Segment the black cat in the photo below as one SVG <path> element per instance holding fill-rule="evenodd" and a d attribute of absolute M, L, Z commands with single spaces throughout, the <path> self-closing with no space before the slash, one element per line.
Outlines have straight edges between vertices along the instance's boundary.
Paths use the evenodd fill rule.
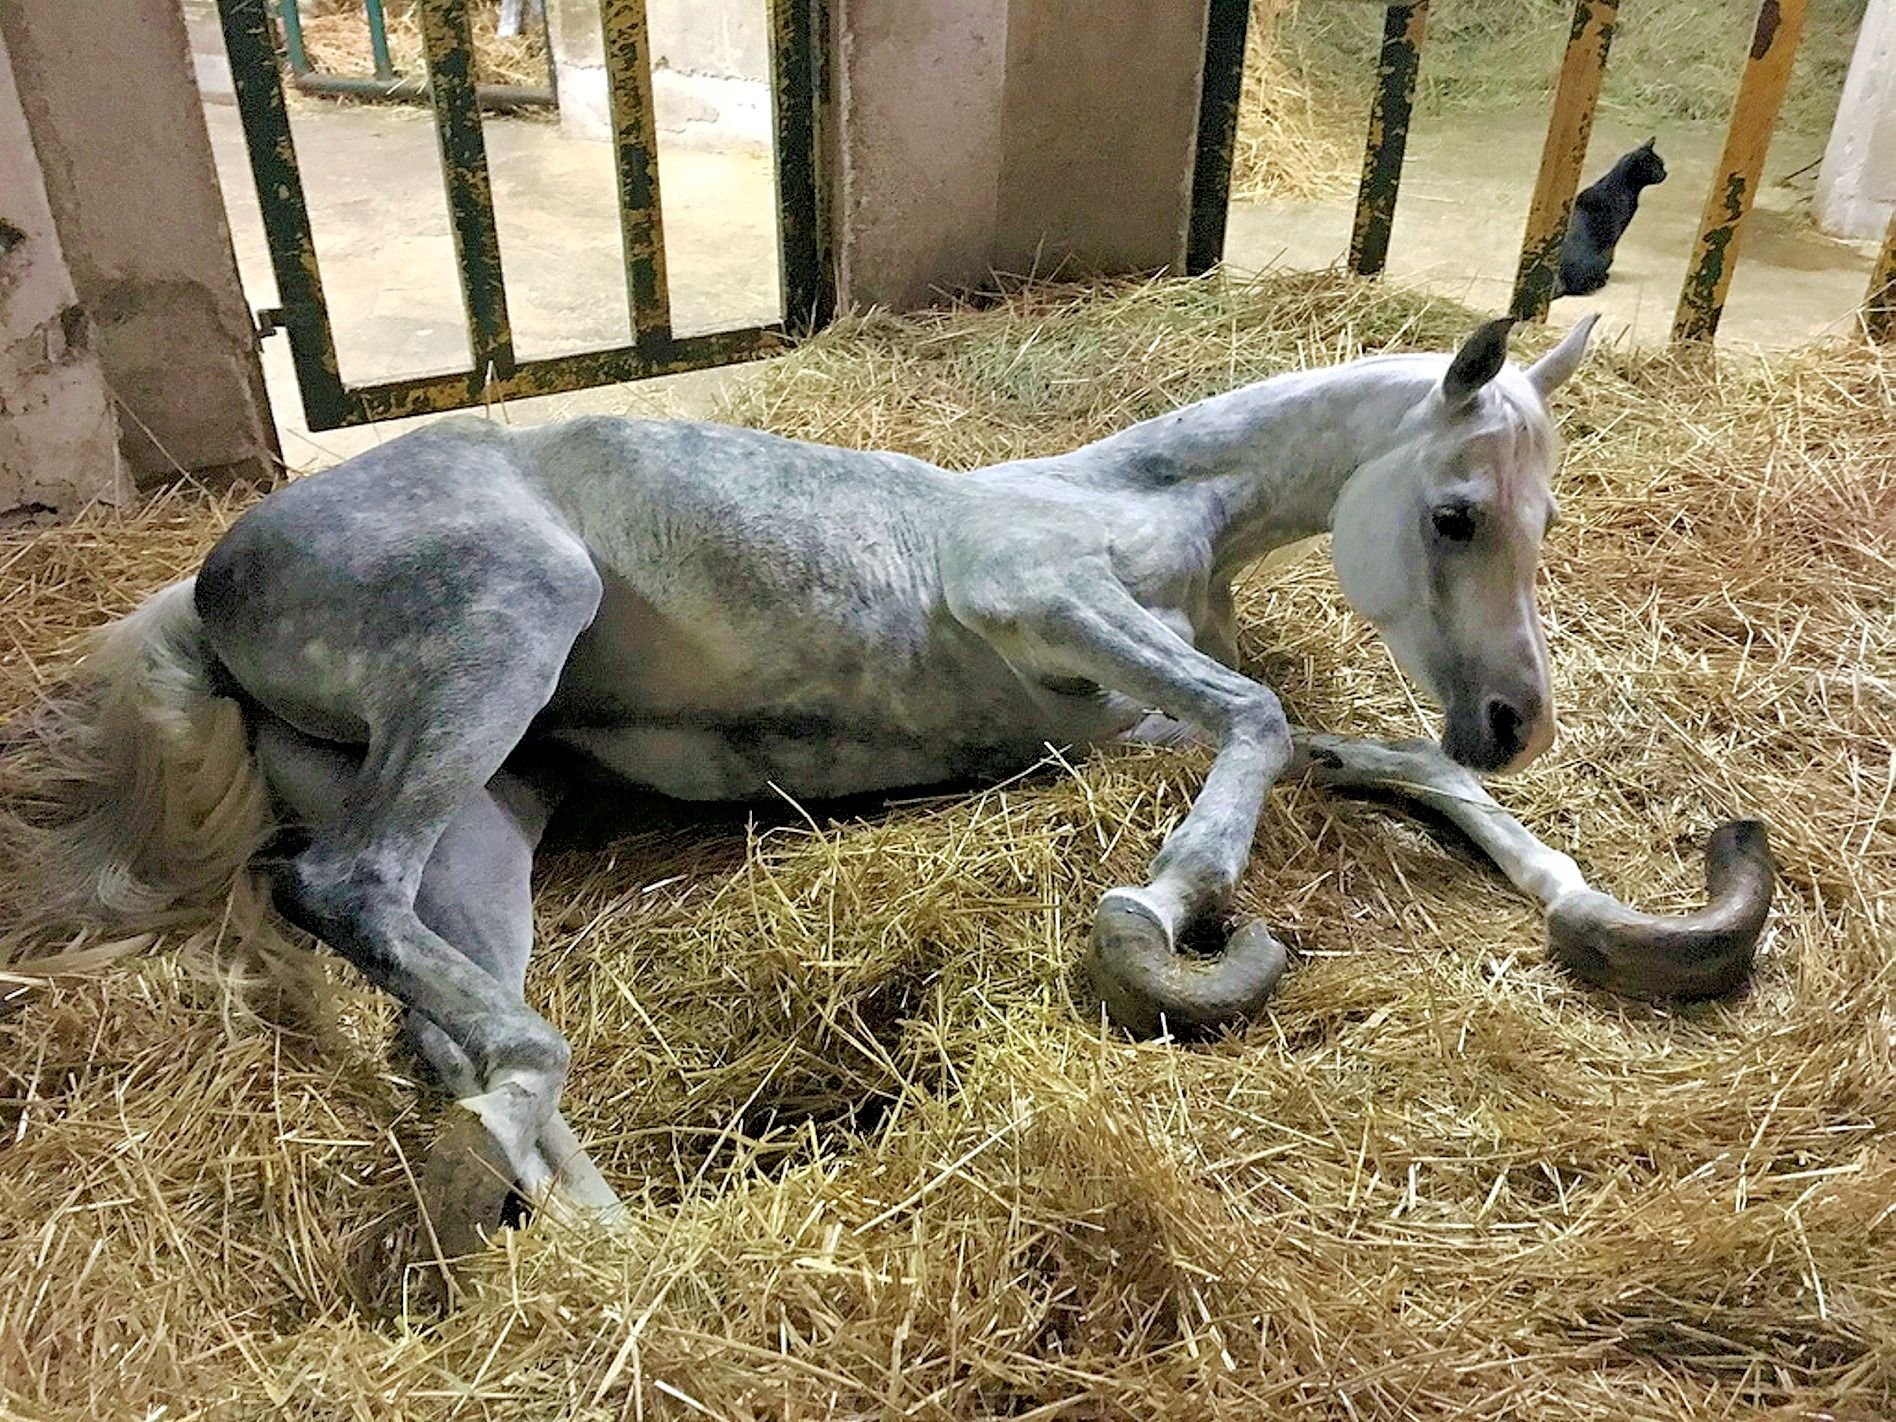
<path fill-rule="evenodd" d="M 1620 158 L 1606 175 L 1578 195 L 1564 240 L 1560 272 L 1554 295 L 1575 295 L 1593 292 L 1605 284 L 1617 244 L 1635 214 L 1643 188 L 1663 182 L 1667 176 L 1664 162 L 1654 150 L 1656 137 Z"/>

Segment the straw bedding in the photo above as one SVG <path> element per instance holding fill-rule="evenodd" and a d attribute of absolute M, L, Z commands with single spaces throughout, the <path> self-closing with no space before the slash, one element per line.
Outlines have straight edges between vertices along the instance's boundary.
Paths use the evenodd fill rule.
<path fill-rule="evenodd" d="M 469 7 L 477 82 L 541 87 L 548 83 L 549 64 L 543 27 L 537 12 L 527 17 L 518 35 L 502 36 L 498 34 L 499 0 L 490 0 Z M 362 0 L 319 0 L 313 13 L 303 20 L 305 49 L 314 68 L 324 74 L 365 77 L 374 73 L 372 46 Z M 385 30 L 392 67 L 400 75 L 424 75 L 427 63 L 416 5 L 384 2 Z"/>
<path fill-rule="evenodd" d="M 1784 882 L 1753 992 L 1681 1012 L 1635 1007 L 1579 989 L 1545 964 L 1536 914 L 1465 857 L 1386 811 L 1288 786 L 1273 798 L 1242 895 L 1294 944 L 1293 970 L 1266 1020 L 1206 1048 L 1129 1043 L 1102 1032 L 1072 976 L 1095 895 L 1138 871 L 1205 771 L 1199 751 L 1101 753 L 983 793 L 809 819 L 791 808 L 705 824 L 640 809 L 635 830 L 546 857 L 533 998 L 576 1046 L 567 1111 L 638 1215 L 626 1241 L 575 1239 L 544 1223 L 511 1233 L 449 1285 L 414 1234 L 411 1172 L 439 1117 L 387 1057 L 388 1008 L 335 966 L 332 1011 L 291 1019 L 220 964 L 217 924 L 175 927 L 154 947 L 87 974 L 12 983 L 0 1048 L 0 1410 L 42 1417 L 972 1418 L 1884 1418 L 1896 1405 L 1896 1000 L 1891 963 L 1896 717 L 1896 362 L 1852 346 L 1713 371 L 1609 351 L 1558 397 L 1569 446 L 1544 586 L 1565 732 L 1554 754 L 1501 792 L 1529 823 L 1642 908 L 1679 909 L 1699 893 L 1696 845 L 1715 818 L 1759 811 L 1771 819 Z M 1016 292 L 985 310 L 851 323 L 745 381 L 730 415 L 795 434 L 914 450 L 956 465 L 1060 447 L 1239 381 L 1376 347 L 1444 347 L 1472 320 L 1455 306 L 1331 277 Z M 148 509 L 3 543 L 7 709 L 59 674 L 75 634 L 189 565 L 248 497 L 177 492 Z M 1244 654 L 1308 723 L 1407 734 L 1419 716 L 1374 640 L 1340 605 L 1320 558 L 1304 558 L 1243 588 Z"/>

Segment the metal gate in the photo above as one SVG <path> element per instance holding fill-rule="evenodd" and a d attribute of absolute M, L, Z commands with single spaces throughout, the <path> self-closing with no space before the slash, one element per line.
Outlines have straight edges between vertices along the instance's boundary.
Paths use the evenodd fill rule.
<path fill-rule="evenodd" d="M 661 218 L 649 41 L 644 0 L 601 0 L 618 203 L 633 340 L 628 345 L 525 361 L 515 358 L 477 93 L 468 0 L 418 0 L 432 105 L 472 361 L 468 368 L 357 386 L 342 380 L 286 108 L 271 0 L 219 0 L 226 45 L 281 305 L 257 314 L 261 333 L 287 332 L 308 427 L 317 430 L 471 406 L 488 400 L 537 396 L 719 365 L 759 356 L 828 322 L 835 301 L 817 170 L 823 0 L 769 0 L 783 318 L 770 324 L 687 336 L 673 334 Z"/>
<path fill-rule="evenodd" d="M 1733 100 L 1726 142 L 1710 189 L 1672 329 L 1674 343 L 1710 343 L 1716 333 L 1737 260 L 1737 239 L 1758 188 L 1766 154 L 1804 21 L 1807 0 L 1758 0 L 1751 41 Z M 1510 311 L 1518 319 L 1538 321 L 1548 313 L 1621 0 L 1576 0 L 1520 252 Z M 1386 11 L 1348 259 L 1351 273 L 1373 277 L 1386 269 L 1430 0 L 1378 0 Z M 1210 270 L 1221 258 L 1250 0 L 1211 0 L 1186 266 L 1192 274 Z M 1896 217 L 1892 217 L 1863 307 L 1865 330 L 1876 341 L 1896 340 Z"/>

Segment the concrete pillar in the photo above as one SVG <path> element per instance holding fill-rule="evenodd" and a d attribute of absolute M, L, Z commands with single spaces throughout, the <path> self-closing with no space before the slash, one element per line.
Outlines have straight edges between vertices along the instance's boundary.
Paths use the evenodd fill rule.
<path fill-rule="evenodd" d="M 1880 240 L 1896 208 L 1896 0 L 1869 0 L 1840 99 L 1838 111 L 1819 170 L 1815 202 L 1817 225 L 1837 236 Z"/>
<path fill-rule="evenodd" d="M 907 0 L 834 0 L 832 73 L 835 148 L 829 165 L 839 300 L 844 307 L 882 305 L 900 310 L 930 304 L 937 288 L 979 283 L 991 273 L 999 208 L 1009 0 L 962 0 L 954 5 L 914 4 Z"/>
<path fill-rule="evenodd" d="M 994 265 L 1001 271 L 1025 272 L 1031 262 L 1069 261 L 1084 271 L 1119 272 L 1182 265 L 1188 226 L 1207 21 L 1207 0 L 1146 0 L 1142 3 L 1103 5 L 1096 0 L 1015 0 L 1010 6 Z"/>
<path fill-rule="evenodd" d="M 61 0 L 3 0 L 0 23 L 73 285 L 96 330 L 99 359 L 120 411 L 121 447 L 136 480 L 155 481 L 186 471 L 208 481 L 266 476 L 278 462 L 251 314 L 239 282 L 178 0 L 114 0 L 108 24 L 96 6 Z"/>
<path fill-rule="evenodd" d="M 964 0 L 952 5 L 917 4 L 910 0 L 832 0 L 835 151 L 830 167 L 840 299 L 846 306 L 926 304 L 937 288 L 979 283 L 992 272 L 1117 271 L 1175 268 L 1183 262 L 1205 35 L 1207 0 L 1146 0 L 1140 5 L 1101 6 L 1092 0 Z"/>
<path fill-rule="evenodd" d="M 663 141 L 689 147 L 767 152 L 773 143 L 768 19 L 765 5 L 753 0 L 647 0 L 654 68 L 653 83 L 656 117 Z"/>
<path fill-rule="evenodd" d="M 577 138 L 605 139 L 611 136 L 609 93 L 604 61 L 603 33 L 599 0 L 547 0 L 547 16 L 562 132 Z"/>
<path fill-rule="evenodd" d="M 0 527 L 43 515 L 69 515 L 91 501 L 119 502 L 130 492 L 117 448 L 117 428 L 86 316 L 73 291 L 8 58 L 4 36 L 0 34 Z"/>
<path fill-rule="evenodd" d="M 757 0 L 647 0 L 648 36 L 652 56 L 654 109 L 661 139 L 667 146 L 767 151 L 773 142 L 768 27 L 765 7 Z M 548 16 L 563 132 L 579 138 L 602 139 L 610 137 L 608 92 L 603 60 L 603 34 L 598 0 L 548 0 Z"/>

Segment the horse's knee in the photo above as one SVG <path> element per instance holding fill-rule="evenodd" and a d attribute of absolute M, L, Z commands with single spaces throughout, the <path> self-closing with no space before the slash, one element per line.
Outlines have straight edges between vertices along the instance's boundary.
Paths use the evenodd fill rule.
<path fill-rule="evenodd" d="M 1270 754 L 1281 754 L 1287 762 L 1291 752 L 1292 742 L 1289 724 L 1280 700 L 1268 687 L 1257 685 L 1240 701 L 1231 714 L 1229 733 L 1234 739 L 1242 739 L 1256 745 Z"/>

